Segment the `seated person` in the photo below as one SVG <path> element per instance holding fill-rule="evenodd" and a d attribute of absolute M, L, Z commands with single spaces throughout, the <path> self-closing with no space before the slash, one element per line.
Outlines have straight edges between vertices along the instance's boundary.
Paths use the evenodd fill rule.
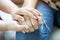
<path fill-rule="evenodd" d="M 18 21 L 21 24 L 20 22 L 23 21 L 23 19 L 25 19 L 26 18 L 27 20 L 25 20 L 26 22 L 24 22 L 22 24 L 27 24 L 29 27 L 28 31 L 27 30 L 25 30 L 21 32 L 33 32 L 34 30 L 38 29 L 38 25 L 40 23 L 41 20 L 40 20 L 40 17 L 41 15 L 39 14 L 40 12 L 37 11 L 37 10 L 35 10 L 35 9 L 31 8 L 32 12 L 34 10 L 36 11 L 32 13 L 27 11 L 25 8 L 22 8 L 21 9 L 17 7 L 14 3 L 12 3 L 12 1 L 8 0 L 5 1 L 4 0 L 0 0 L 0 3 L 1 5 L 0 5 L 0 9 L 5 12 L 9 13 L 9 14 L 11 14 L 13 17 L 14 20 Z M 6 38 L 4 39 L 9 40 L 9 39 L 11 36 L 7 35 L 7 34 L 10 34 L 10 32 L 9 32 L 6 34 Z M 32 22 L 32 24 L 28 22 Z M 24 16 L 25 14 L 27 17 Z M 30 20 L 29 18 L 31 18 L 31 21 Z M 22 10 L 24 10 L 23 12 Z M 16 13 L 16 15 L 14 13 Z M 17 15 L 18 13 L 19 15 Z M 20 15 L 22 15 L 21 17 Z M 33 25 L 33 27 L 31 25 Z M 7 36 L 9 36 L 9 38 Z M 10 4 L 8 5 L 8 4 Z M 33 13 L 35 13 L 33 14 Z M 34 16 L 34 15 L 36 15 Z M 37 16 L 35 17 L 35 16 Z M 17 18 L 17 17 L 19 17 Z M 28 17 L 30 17 L 28 18 Z M 20 18 L 22 18 L 20 19 Z M 34 20 L 36 20 L 34 21 Z M 26 10 L 26 11 L 25 10 Z M 26 13 L 25 12 L 26 12 Z M 22 16 L 23 16 L 23 17 Z M 24 18 L 23 18 L 24 17 Z M 28 19 L 27 18 L 28 18 Z M 29 20 L 28 19 L 29 19 Z M 19 21 L 18 20 L 19 20 Z M 29 23 L 29 24 L 28 24 Z M 29 31 L 30 30 L 30 31 Z"/>
<path fill-rule="evenodd" d="M 28 21 L 27 23 L 25 23 L 26 21 L 25 22 L 22 22 L 22 24 L 26 24 L 29 25 L 30 29 L 27 31 L 27 30 L 21 31 L 24 32 L 24 33 L 21 33 L 21 32 L 16 32 L 16 40 L 49 40 L 50 34 L 51 34 L 53 28 L 53 21 L 55 20 L 53 19 L 54 16 L 53 16 L 54 10 L 49 6 L 48 3 L 51 3 L 51 0 L 50 0 L 50 2 L 49 1 L 45 1 L 45 0 L 42 1 L 40 0 L 39 3 L 38 0 L 35 1 L 35 0 L 32 1 L 32 0 L 29 1 L 29 0 L 24 0 L 24 4 L 23 4 L 23 7 L 20 9 L 20 11 L 17 12 L 17 14 L 19 14 L 19 15 L 23 15 L 22 13 L 26 13 L 24 15 L 27 15 L 27 17 L 26 16 L 23 16 L 24 18 L 29 19 L 30 18 L 30 20 Z M 19 9 L 16 5 L 12 7 L 11 3 L 10 5 L 8 5 L 8 2 L 4 1 L 9 7 L 7 7 L 7 9 L 5 11 L 7 10 L 8 13 L 16 13 L 17 9 Z M 36 30 L 36 28 L 37 26 L 36 26 L 35 25 L 33 26 L 33 24 L 36 24 L 37 23 L 37 25 L 40 24 L 33 20 L 31 21 L 31 18 L 37 19 L 35 17 L 39 18 L 38 20 L 39 20 L 38 22 L 42 22 L 40 21 L 41 19 L 40 19 L 40 16 L 39 17 L 37 16 L 36 15 L 39 15 L 39 12 L 41 12 L 42 15 L 43 23 L 40 25 L 38 27 L 37 30 Z M 39 12 L 37 12 L 37 14 L 34 14 L 34 13 L 36 13 L 36 11 L 38 10 Z M 31 27 L 31 25 L 30 24 L 32 23 L 32 25 L 33 27 Z M 9 7 L 11 7 L 12 9 L 9 9 Z M 34 14 L 33 17 L 32 14 Z M 14 18 L 15 20 L 18 20 Z M 29 23 L 29 21 L 31 22 L 31 23 Z M 34 29 L 37 31 L 34 31 Z M 21 10 L 23 10 L 22 12 Z M 34 17 L 34 15 L 36 16 Z M 36 23 L 34 23 L 34 22 L 36 22 Z M 34 28 L 34 29 L 31 29 Z M 32 2 L 30 3 L 30 2 Z M 36 5 L 36 4 L 38 4 Z M 17 7 L 15 8 L 15 7 Z M 18 8 L 16 9 L 16 8 Z M 29 8 L 31 8 L 29 9 Z M 34 9 L 34 8 L 36 8 Z M 35 9 L 37 9 L 35 10 Z M 9 11 L 9 10 L 11 10 Z M 23 11 L 25 11 L 23 12 Z M 28 16 L 30 16 L 28 17 Z M 20 19 L 18 18 L 18 19 Z M 52 21 L 50 22 L 50 21 Z M 10 2 L 11 2 L 11 1 Z M 38 2 L 38 3 L 37 2 Z M 11 5 L 11 6 L 10 6 Z M 4 8 L 4 7 L 3 7 Z M 5 8 L 6 8 L 6 7 Z M 13 10 L 12 9 L 13 9 Z M 12 11 L 12 12 L 11 12 Z M 12 15 L 12 14 L 11 14 Z M 14 17 L 14 16 L 13 16 Z M 40 20 L 39 19 L 40 19 Z M 33 22 L 34 21 L 34 22 Z M 29 24 L 28 24 L 29 23 Z M 35 26 L 35 27 L 34 26 Z M 32 31 L 33 30 L 33 31 Z M 34 32 L 33 31 L 34 31 Z M 26 33 L 25 32 L 26 32 Z M 29 32 L 29 33 L 28 33 Z M 25 33 L 25 34 L 24 33 Z"/>
<path fill-rule="evenodd" d="M 35 0 L 33 2 L 31 5 L 29 5 L 30 1 L 27 0 L 25 0 L 29 2 L 26 2 L 24 3 L 23 6 L 27 6 L 28 3 L 28 7 L 34 8 L 40 12 L 41 12 L 42 15 L 42 17 L 45 20 L 45 23 L 41 25 L 40 24 L 38 30 L 35 31 L 31 33 L 25 33 L 25 34 L 21 33 L 18 32 L 16 33 L 16 40 L 49 40 L 50 34 L 51 34 L 53 28 L 53 21 L 54 21 L 54 18 L 53 17 L 55 16 L 53 15 L 55 11 L 55 9 L 57 10 L 58 8 L 56 7 L 56 4 L 52 2 L 54 0 L 51 0 L 49 1 L 49 0 L 48 1 L 45 1 L 45 0 L 42 1 L 39 1 L 40 2 L 36 1 L 36 3 L 34 7 L 30 6 L 34 4 Z M 46 27 L 46 24 L 47 24 L 47 26 L 49 27 L 50 31 L 48 30 L 48 28 Z M 56 19 L 58 21 L 60 18 L 58 17 L 58 20 Z M 60 25 L 60 23 L 56 23 Z M 55 7 L 53 7 L 53 4 Z M 49 2 L 51 3 L 49 4 Z M 49 6 L 52 5 L 52 6 Z M 25 4 L 25 3 L 27 3 Z M 52 21 L 50 22 L 50 21 Z M 38 2 L 38 3 L 37 3 Z M 36 5 L 37 4 L 37 5 Z M 57 4 L 58 5 L 58 4 Z M 57 17 L 57 16 L 56 16 Z"/>
<path fill-rule="evenodd" d="M 7 12 L 4 12 L 0 10 L 0 31 L 4 31 L 11 30 L 16 31 L 20 31 L 24 30 L 25 26 L 28 30 L 28 26 L 26 25 L 19 25 L 18 22 L 14 21 L 11 15 L 6 13 Z"/>

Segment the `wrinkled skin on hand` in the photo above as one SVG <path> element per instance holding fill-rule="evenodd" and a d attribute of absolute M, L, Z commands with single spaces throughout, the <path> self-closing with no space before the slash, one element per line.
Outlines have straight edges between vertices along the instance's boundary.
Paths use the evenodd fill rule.
<path fill-rule="evenodd" d="M 14 20 L 15 20 L 21 25 L 28 25 L 29 29 L 27 30 L 23 30 L 23 32 L 33 32 L 38 29 L 38 25 L 42 22 L 42 18 L 40 14 L 41 13 L 34 9 L 29 9 L 21 8 L 23 9 L 19 11 L 15 14 L 12 14 Z M 22 14 L 22 15 L 21 16 L 21 14 Z"/>
<path fill-rule="evenodd" d="M 23 25 L 28 25 L 29 29 L 27 30 L 21 31 L 24 32 L 33 32 L 38 29 L 38 21 L 29 17 L 30 16 L 22 16 L 24 17 L 24 21 L 23 22 L 19 21 L 20 24 Z"/>

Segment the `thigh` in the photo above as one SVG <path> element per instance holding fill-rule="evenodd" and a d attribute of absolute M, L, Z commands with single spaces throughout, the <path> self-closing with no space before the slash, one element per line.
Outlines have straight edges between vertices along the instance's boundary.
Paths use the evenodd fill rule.
<path fill-rule="evenodd" d="M 15 40 L 16 36 L 16 32 L 14 31 L 4 31 L 4 34 L 5 40 Z"/>
<path fill-rule="evenodd" d="M 50 31 L 46 28 L 45 24 L 39 25 L 39 29 L 31 33 L 25 33 L 25 34 L 18 32 L 16 34 L 16 40 L 48 40 L 48 38 L 53 26 L 53 13 L 51 8 L 47 5 L 41 2 L 42 3 L 38 3 L 36 9 L 42 13 L 43 14 L 42 18 L 43 17 L 46 22 L 46 23 L 48 26 L 50 30 Z"/>
<path fill-rule="evenodd" d="M 39 28 L 40 36 L 41 40 L 49 40 L 49 38 L 53 28 L 53 23 L 54 15 L 53 17 L 54 11 L 52 8 L 45 4 L 41 2 L 41 4 L 40 2 L 36 8 L 36 9 L 42 13 L 42 19 L 44 19 L 45 23 L 43 23 L 42 26 L 41 24 Z"/>

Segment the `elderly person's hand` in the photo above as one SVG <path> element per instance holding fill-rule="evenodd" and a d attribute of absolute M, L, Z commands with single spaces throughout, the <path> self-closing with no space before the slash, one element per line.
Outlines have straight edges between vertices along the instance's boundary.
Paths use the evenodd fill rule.
<path fill-rule="evenodd" d="M 38 29 L 38 26 L 42 22 L 42 17 L 41 17 L 42 16 L 41 13 L 35 9 L 32 8 L 31 9 L 28 9 L 28 8 L 21 8 L 20 11 L 18 11 L 17 13 L 15 13 L 16 15 L 13 16 L 13 19 L 18 21 L 20 24 L 27 24 L 29 26 L 30 29 L 29 30 L 24 30 L 25 32 L 32 32 L 35 31 L 36 29 Z M 24 21 L 21 20 L 23 19 Z M 20 15 L 20 17 L 19 16 Z M 21 17 L 21 18 L 20 18 Z M 23 18 L 22 17 L 23 17 Z M 20 22 L 19 21 L 20 21 Z"/>
<path fill-rule="evenodd" d="M 30 17 L 29 15 L 25 16 L 24 16 L 26 20 L 27 18 L 26 23 L 27 21 L 27 26 L 28 24 L 30 28 L 29 31 L 30 32 L 32 32 L 38 29 L 38 25 L 42 23 L 42 16 L 40 12 L 35 9 L 31 8 L 33 9 L 29 9 L 27 8 L 23 11 L 28 14 L 29 13 L 33 14 L 37 19 L 31 18 L 33 16 Z"/>
<path fill-rule="evenodd" d="M 25 21 L 20 24 L 27 25 L 29 26 L 29 30 L 25 30 L 22 32 L 34 32 L 37 28 L 38 30 L 38 25 L 37 20 L 33 19 L 28 16 L 24 16 Z"/>
<path fill-rule="evenodd" d="M 1 13 L 0 16 L 2 20 L 0 20 L 0 27 L 1 25 L 0 30 L 12 30 L 16 31 L 21 32 L 25 30 L 29 30 L 29 29 L 28 25 L 20 25 L 17 21 L 13 20 L 12 16 L 9 14 L 5 12 L 1 11 L 0 12 Z M 20 22 L 20 21 L 19 20 L 19 22 Z"/>

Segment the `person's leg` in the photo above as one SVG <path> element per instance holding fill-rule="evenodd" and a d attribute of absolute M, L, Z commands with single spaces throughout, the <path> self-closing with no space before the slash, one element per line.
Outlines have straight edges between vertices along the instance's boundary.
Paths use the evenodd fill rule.
<path fill-rule="evenodd" d="M 15 39 L 16 37 L 16 32 L 14 31 L 5 31 L 4 34 L 5 40 L 17 40 Z"/>
<path fill-rule="evenodd" d="M 60 9 L 56 12 L 55 13 L 55 25 L 57 25 L 60 29 Z"/>
<path fill-rule="evenodd" d="M 45 24 L 39 25 L 39 29 L 33 32 L 29 33 L 24 33 L 26 34 L 18 32 L 16 34 L 16 40 L 49 40 L 49 37 L 53 27 L 53 12 L 51 8 L 47 5 L 41 2 L 42 3 L 38 3 L 36 9 L 42 13 L 44 15 L 42 16 L 43 18 L 46 22 L 46 23 L 48 26 L 50 30 L 50 31 L 47 29 Z"/>

